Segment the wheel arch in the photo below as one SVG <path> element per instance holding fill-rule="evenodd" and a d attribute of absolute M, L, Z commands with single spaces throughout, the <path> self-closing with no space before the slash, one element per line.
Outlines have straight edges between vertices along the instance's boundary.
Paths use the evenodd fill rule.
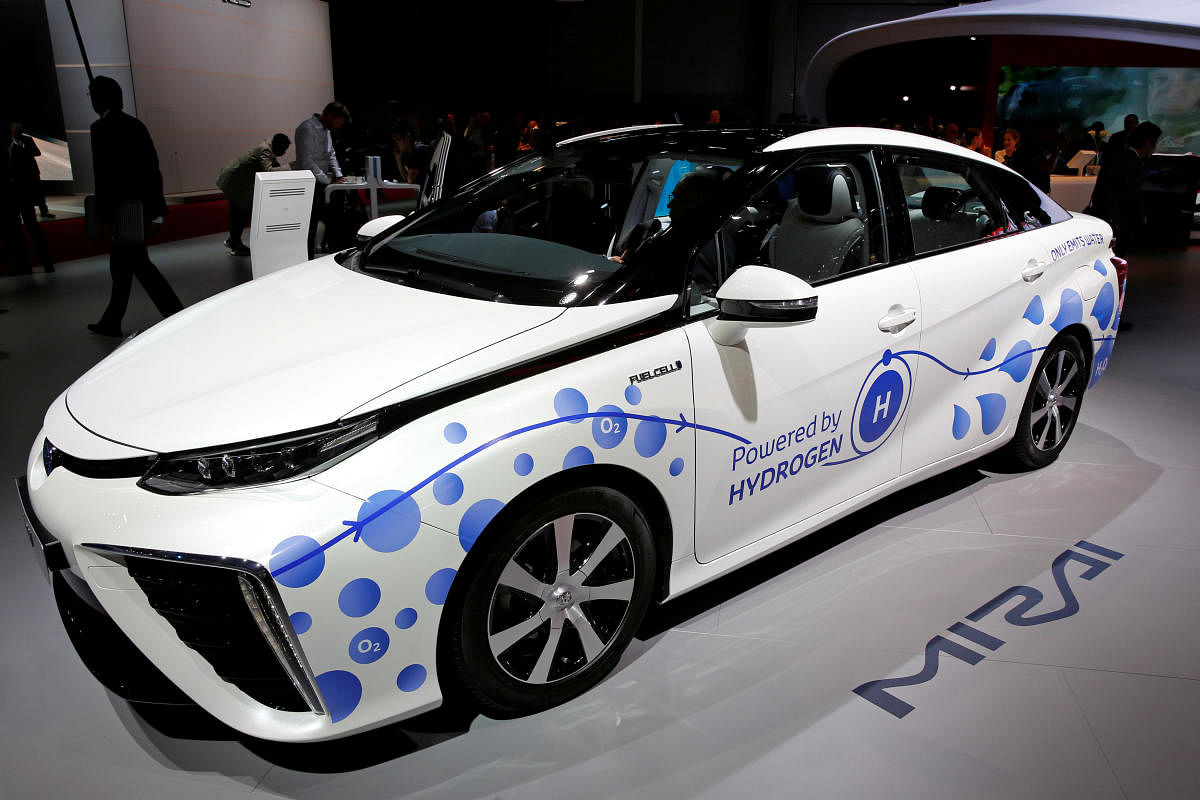
<path fill-rule="evenodd" d="M 549 496 L 578 488 L 601 486 L 626 494 L 646 519 L 657 551 L 654 591 L 651 602 L 662 602 L 668 594 L 673 542 L 673 529 L 668 506 L 662 495 L 647 477 L 627 467 L 610 464 L 593 464 L 577 467 L 550 475 L 528 487 L 511 499 L 486 526 L 459 566 L 442 609 L 457 608 L 463 601 L 470 581 L 457 579 L 459 575 L 472 575 L 491 556 L 485 543 L 492 533 L 510 524 L 528 509 Z M 445 660 L 450 652 L 443 642 L 454 615 L 443 612 L 439 624 L 437 654 L 439 679 L 445 701 L 449 701 L 456 690 L 448 678 L 451 673 Z"/>
<path fill-rule="evenodd" d="M 1067 338 L 1075 339 L 1083 352 L 1085 360 L 1085 374 L 1090 375 L 1095 354 L 1095 350 L 1092 333 L 1083 323 L 1074 323 L 1067 326 L 1054 337 L 1050 341 L 1047 346 L 1051 346 L 1057 341 Z"/>

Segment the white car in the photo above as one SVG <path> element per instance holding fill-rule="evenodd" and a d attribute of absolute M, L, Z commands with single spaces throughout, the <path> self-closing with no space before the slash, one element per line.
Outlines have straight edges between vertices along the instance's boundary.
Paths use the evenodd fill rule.
<path fill-rule="evenodd" d="M 81 651 L 144 654 L 177 689 L 227 724 L 254 737 L 299 742 L 344 736 L 433 709 L 454 691 L 496 717 L 538 711 L 581 694 L 611 671 L 650 606 L 680 595 L 903 486 L 996 450 L 1026 468 L 1051 463 L 1072 433 L 1085 389 L 1103 375 L 1113 348 L 1124 284 L 1124 262 L 1114 257 L 1107 223 L 1066 212 L 1009 169 L 959 147 L 915 135 L 875 129 L 822 129 L 796 133 L 661 127 L 595 133 L 531 155 L 406 218 L 369 222 L 361 246 L 281 271 L 198 303 L 129 341 L 75 382 L 49 409 L 19 485 L 33 540 L 44 551 L 69 631 Z M 126 696 L 145 699 L 147 685 L 104 664 L 97 676 Z"/>

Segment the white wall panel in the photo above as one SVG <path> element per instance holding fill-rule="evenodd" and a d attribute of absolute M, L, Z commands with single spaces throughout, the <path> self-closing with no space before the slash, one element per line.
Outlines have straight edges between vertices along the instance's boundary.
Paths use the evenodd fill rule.
<path fill-rule="evenodd" d="M 166 192 L 192 192 L 212 189 L 221 166 L 274 132 L 283 131 L 291 137 L 297 124 L 334 97 L 327 4 L 313 0 L 255 0 L 250 8 L 209 0 L 124 0 L 131 66 L 141 117 L 152 133 L 160 154 Z"/>

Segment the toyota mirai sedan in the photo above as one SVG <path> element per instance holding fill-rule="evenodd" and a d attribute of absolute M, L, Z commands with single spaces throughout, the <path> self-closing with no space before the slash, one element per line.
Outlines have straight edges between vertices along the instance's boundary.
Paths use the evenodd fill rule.
<path fill-rule="evenodd" d="M 611 672 L 650 606 L 683 594 L 904 486 L 989 453 L 1022 468 L 1044 467 L 1060 453 L 1077 422 L 1083 395 L 1106 371 L 1118 327 L 1126 273 L 1106 222 L 1064 210 L 1010 169 L 954 145 L 898 131 L 850 128 L 787 132 L 655 127 L 588 134 L 526 157 L 409 216 L 371 220 L 356 247 L 277 272 L 201 302 L 128 341 L 71 385 L 49 408 L 18 485 L 32 542 L 41 552 L 69 635 L 104 684 L 130 699 L 188 699 L 246 735 L 296 743 L 339 737 L 409 717 L 461 696 L 497 718 L 535 712 L 582 694 Z"/>

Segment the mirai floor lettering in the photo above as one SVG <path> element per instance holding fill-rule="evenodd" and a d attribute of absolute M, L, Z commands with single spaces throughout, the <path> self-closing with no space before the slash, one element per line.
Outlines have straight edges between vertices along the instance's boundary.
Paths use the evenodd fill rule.
<path fill-rule="evenodd" d="M 1087 566 L 1078 577 L 1090 581 L 1121 558 L 1125 554 L 1085 541 L 1079 541 L 1074 546 L 1058 555 L 1052 563 L 1051 571 L 1062 605 L 1034 613 L 1046 598 L 1041 590 L 1025 585 L 1009 588 L 966 616 L 966 620 L 977 623 L 1018 599 L 1001 618 L 1010 625 L 1021 627 L 1037 626 L 1069 617 L 1079 612 L 1080 603 L 1066 574 L 1066 566 L 1072 562 Z M 914 706 L 890 693 L 892 689 L 920 685 L 930 681 L 939 673 L 939 655 L 945 654 L 971 665 L 977 664 L 987 655 L 940 634 L 930 639 L 924 649 L 924 663 L 920 671 L 911 675 L 866 682 L 851 691 L 897 718 L 903 718 L 914 710 Z M 1004 645 L 1005 641 L 958 620 L 947 631 L 987 651 L 994 652 Z"/>

